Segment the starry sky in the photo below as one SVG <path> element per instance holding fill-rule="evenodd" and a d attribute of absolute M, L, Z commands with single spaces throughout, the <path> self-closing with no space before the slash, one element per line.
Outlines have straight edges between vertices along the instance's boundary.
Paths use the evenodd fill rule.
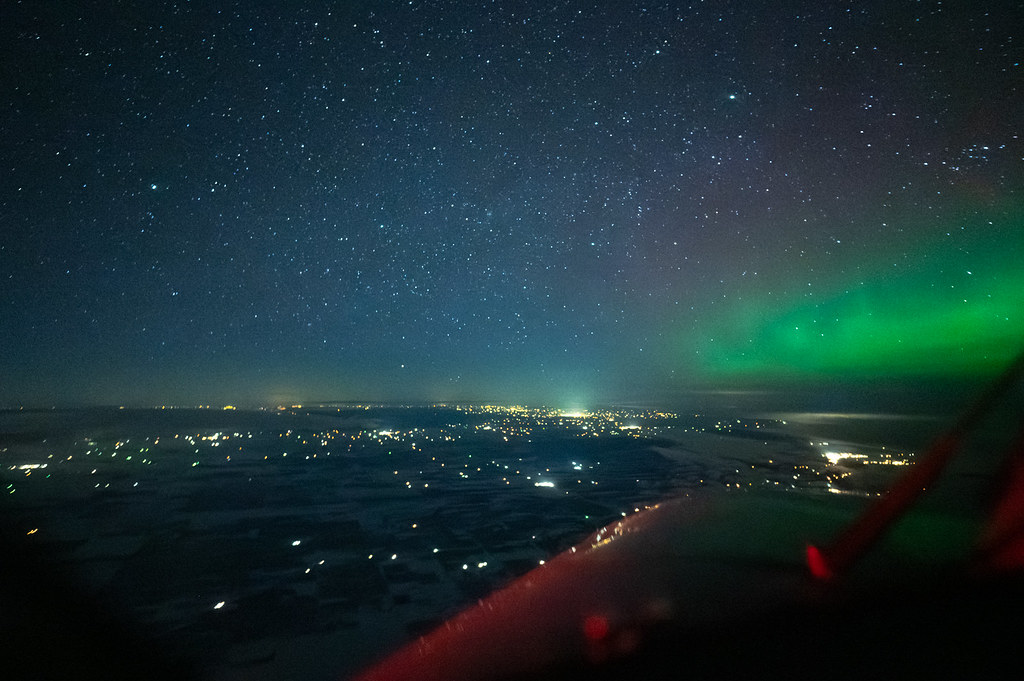
<path fill-rule="evenodd" d="M 957 379 L 992 374 L 1024 347 L 1024 70 L 1020 67 L 1024 10 L 1018 2 L 871 1 L 691 2 L 434 1 L 368 2 L 9 1 L 0 12 L 0 405 L 266 403 L 306 400 L 489 400 L 555 404 L 665 397 L 697 388 Z"/>

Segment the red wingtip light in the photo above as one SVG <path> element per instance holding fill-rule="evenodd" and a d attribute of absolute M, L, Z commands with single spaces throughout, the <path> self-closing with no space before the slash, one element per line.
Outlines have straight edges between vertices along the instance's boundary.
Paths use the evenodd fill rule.
<path fill-rule="evenodd" d="M 606 638 L 610 632 L 610 625 L 606 617 L 599 615 L 590 615 L 585 618 L 583 622 L 583 632 L 588 641 L 597 642 Z"/>
<path fill-rule="evenodd" d="M 817 579 L 823 581 L 829 580 L 832 576 L 832 571 L 824 554 L 817 546 L 809 544 L 806 549 L 806 559 L 807 565 L 812 576 Z"/>

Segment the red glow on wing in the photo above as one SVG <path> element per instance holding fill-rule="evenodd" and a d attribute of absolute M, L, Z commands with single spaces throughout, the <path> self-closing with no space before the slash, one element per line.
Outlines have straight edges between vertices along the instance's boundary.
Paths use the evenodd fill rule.
<path fill-rule="evenodd" d="M 1008 455 L 1010 470 L 1005 490 L 990 517 L 980 542 L 980 557 L 983 566 L 996 571 L 1017 571 L 1024 570 L 1024 429 L 1022 429 L 1012 449 Z"/>
<path fill-rule="evenodd" d="M 824 554 L 817 546 L 809 544 L 806 549 L 806 559 L 807 565 L 812 576 L 817 579 L 824 581 L 829 580 L 832 576 L 832 571 L 829 566 Z"/>
<path fill-rule="evenodd" d="M 591 642 L 598 642 L 604 639 L 608 636 L 610 630 L 610 626 L 606 617 L 599 615 L 588 615 L 583 622 L 583 631 L 587 640 Z"/>

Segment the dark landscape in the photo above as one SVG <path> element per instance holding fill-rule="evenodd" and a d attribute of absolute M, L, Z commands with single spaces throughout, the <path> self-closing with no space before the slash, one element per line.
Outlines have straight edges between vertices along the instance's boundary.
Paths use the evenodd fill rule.
<path fill-rule="evenodd" d="M 602 526 L 664 500 L 699 493 L 773 495 L 780 505 L 793 498 L 818 498 L 827 516 L 829 504 L 859 505 L 884 488 L 915 454 L 878 439 L 878 417 L 829 414 L 741 418 L 629 408 L 577 411 L 465 405 L 397 406 L 326 405 L 257 410 L 172 409 L 4 411 L 0 459 L 4 486 L 4 530 L 69 583 L 55 585 L 87 596 L 99 617 L 111 616 L 167 656 L 211 679 L 264 678 L 325 679 L 343 677 L 573 545 Z M 896 442 L 942 427 L 942 419 L 917 416 L 888 418 Z M 847 438 L 855 435 L 858 418 L 868 439 L 827 442 L 820 436 L 842 420 Z M 961 536 L 945 537 L 940 552 L 970 535 L 969 508 L 957 506 Z M 71 630 L 64 636 L 90 638 L 92 633 Z"/>

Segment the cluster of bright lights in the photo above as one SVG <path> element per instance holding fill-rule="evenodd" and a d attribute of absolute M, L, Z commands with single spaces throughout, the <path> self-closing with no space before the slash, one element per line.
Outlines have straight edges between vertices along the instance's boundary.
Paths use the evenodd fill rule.
<path fill-rule="evenodd" d="M 850 452 L 842 452 L 826 451 L 822 454 L 829 462 L 829 463 L 834 465 L 838 464 L 842 461 L 850 459 L 859 460 L 865 460 L 869 457 L 865 454 L 861 454 Z"/>

